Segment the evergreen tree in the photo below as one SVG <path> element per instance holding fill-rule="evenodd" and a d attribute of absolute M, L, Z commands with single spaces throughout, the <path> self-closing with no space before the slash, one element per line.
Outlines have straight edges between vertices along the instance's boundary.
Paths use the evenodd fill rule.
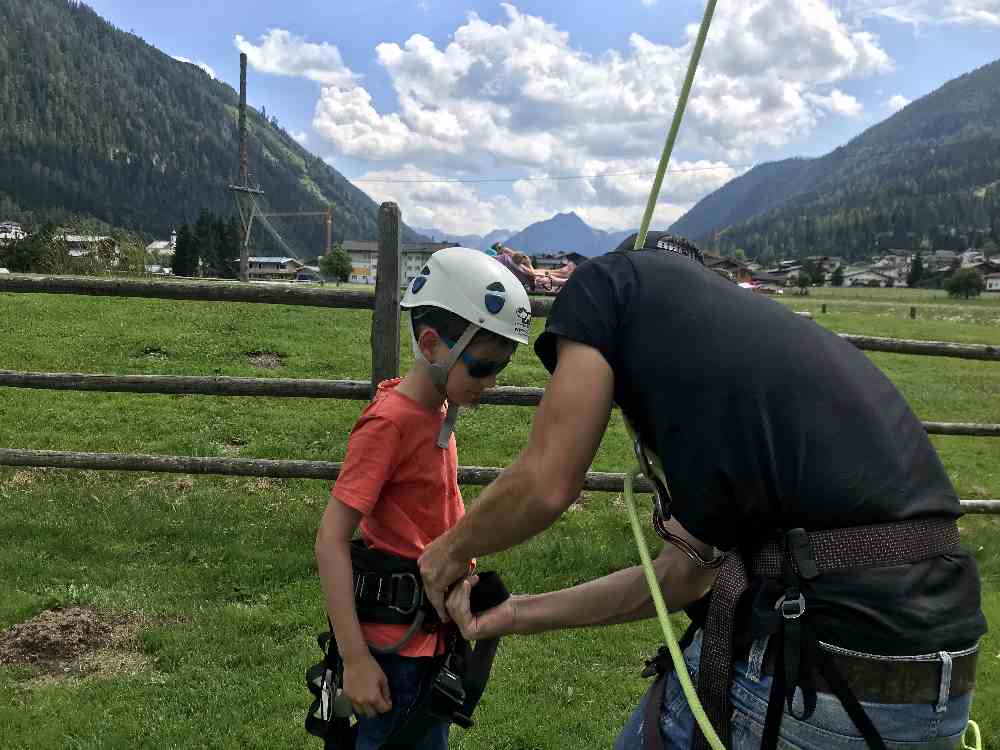
<path fill-rule="evenodd" d="M 910 270 L 907 275 L 907 286 L 911 287 L 916 287 L 919 283 L 924 274 L 924 268 L 921 254 L 918 252 L 913 260 Z"/>
<path fill-rule="evenodd" d="M 838 265 L 831 274 L 831 285 L 834 287 L 842 287 L 844 283 L 844 273 L 842 265 Z"/>
<path fill-rule="evenodd" d="M 189 226 L 186 224 L 179 227 L 175 251 L 172 263 L 172 273 L 177 276 L 192 276 L 196 275 L 199 263 L 197 243 Z"/>
<path fill-rule="evenodd" d="M 213 214 L 207 208 L 202 208 L 197 221 L 193 229 L 193 235 L 199 261 L 197 268 L 197 276 L 214 276 L 218 259 L 217 237 L 214 224 Z"/>
<path fill-rule="evenodd" d="M 229 222 L 225 226 L 224 252 L 223 256 L 224 264 L 221 275 L 224 278 L 234 279 L 238 277 L 239 260 L 241 251 L 241 233 L 238 222 L 235 217 L 231 217 Z"/>

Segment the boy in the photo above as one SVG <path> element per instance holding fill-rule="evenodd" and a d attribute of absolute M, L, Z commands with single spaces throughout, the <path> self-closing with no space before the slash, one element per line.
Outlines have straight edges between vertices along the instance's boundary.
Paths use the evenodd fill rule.
<path fill-rule="evenodd" d="M 465 511 L 457 480 L 457 451 L 452 429 L 458 406 L 475 404 L 508 363 L 518 343 L 528 344 L 530 300 L 515 275 L 487 255 L 464 248 L 446 248 L 435 253 L 410 286 L 400 306 L 411 310 L 414 364 L 404 378 L 383 382 L 351 432 L 347 454 L 317 535 L 316 556 L 327 607 L 343 663 L 343 690 L 358 716 L 357 750 L 374 750 L 383 746 L 407 721 L 420 712 L 434 677 L 433 658 L 444 651 L 443 637 L 418 629 L 396 649 L 409 630 L 406 624 L 360 623 L 356 609 L 350 543 L 358 527 L 367 548 L 415 561 L 429 543 L 456 523 Z M 436 720 L 413 747 L 417 750 L 439 750 L 447 747 L 448 722 Z M 394 650 L 394 654 L 371 653 L 375 650 Z"/>

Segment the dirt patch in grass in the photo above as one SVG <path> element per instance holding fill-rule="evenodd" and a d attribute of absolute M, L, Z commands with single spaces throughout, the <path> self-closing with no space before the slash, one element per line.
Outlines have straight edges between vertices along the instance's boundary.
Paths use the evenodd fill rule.
<path fill-rule="evenodd" d="M 275 369 L 280 368 L 283 364 L 283 356 L 279 353 L 267 351 L 257 351 L 253 352 L 248 352 L 247 355 L 252 365 L 259 368 L 266 369 Z"/>
<path fill-rule="evenodd" d="M 12 626 L 0 635 L 0 666 L 27 668 L 33 677 L 44 679 L 77 678 L 88 676 L 107 676 L 138 673 L 149 667 L 148 658 L 141 653 L 138 635 L 143 626 L 166 624 L 166 620 L 154 620 L 136 613 L 109 612 L 86 607 L 70 607 L 43 611 L 28 621 Z"/>

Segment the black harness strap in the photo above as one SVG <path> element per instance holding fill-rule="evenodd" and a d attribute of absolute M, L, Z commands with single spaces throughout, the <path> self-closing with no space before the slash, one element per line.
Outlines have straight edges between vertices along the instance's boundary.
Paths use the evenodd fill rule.
<path fill-rule="evenodd" d="M 822 650 L 816 648 L 817 665 L 830 688 L 837 697 L 861 734 L 870 750 L 887 750 L 883 740 L 854 694 L 831 660 Z"/>

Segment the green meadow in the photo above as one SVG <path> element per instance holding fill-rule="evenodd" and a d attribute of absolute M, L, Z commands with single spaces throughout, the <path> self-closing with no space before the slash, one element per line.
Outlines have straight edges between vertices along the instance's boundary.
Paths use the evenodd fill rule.
<path fill-rule="evenodd" d="M 59 674 L 28 664 L 0 666 L 0 748 L 320 748 L 301 726 L 309 701 L 303 673 L 320 656 L 313 637 L 326 623 L 313 555 L 313 537 L 330 488 L 322 481 L 0 468 L 0 632 L 52 608 L 87 607 L 137 622 L 119 643 L 83 663 L 68 663 Z M 366 379 L 370 370 L 370 312 L 299 307 L 0 293 L 0 369 L 28 371 Z M 340 460 L 362 401 L 115 394 L 0 388 L 0 447 L 175 455 Z M 644 688 L 638 671 L 661 640 L 653 622 L 505 640 L 473 731 L 452 730 L 452 746 L 464 750 L 529 750 L 608 747 Z M 587 493 L 555 526 L 518 550 L 482 560 L 481 567 L 499 570 L 512 590 L 532 593 L 579 583 L 639 561 L 620 499 L 615 494 Z M 809 297 L 785 297 L 780 303 L 815 313 L 816 323 L 840 332 L 1000 345 L 1000 297 L 953 303 L 939 294 L 893 290 L 813 290 Z M 1000 423 L 1000 363 L 874 353 L 873 359 L 902 390 L 919 416 L 927 420 Z M 486 405 L 460 417 L 459 456 L 465 465 L 504 466 L 526 441 L 532 409 Z M 934 441 L 962 498 L 1000 498 L 1000 439 L 937 436 Z M 1000 519 L 973 515 L 962 519 L 963 538 L 980 562 L 987 618 L 1000 629 Z M 974 715 L 984 729 L 988 747 L 1000 747 L 1000 637 L 993 631 L 983 644 Z M 625 471 L 631 452 L 620 419 L 615 415 L 594 465 L 595 470 Z M 505 385 L 545 385 L 546 374 L 531 352 L 524 348 L 500 378 Z M 409 366 L 408 338 L 403 338 L 403 364 Z M 478 489 L 469 487 L 464 497 L 474 504 Z M 919 306 L 917 320 L 908 319 L 909 305 Z"/>

